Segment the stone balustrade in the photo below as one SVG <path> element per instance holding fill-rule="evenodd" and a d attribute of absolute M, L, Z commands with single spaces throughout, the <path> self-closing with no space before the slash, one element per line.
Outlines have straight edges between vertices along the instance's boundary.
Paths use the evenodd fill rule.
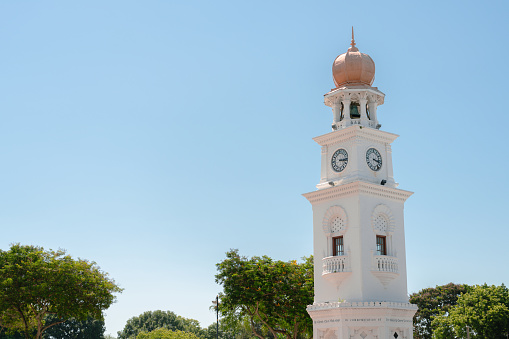
<path fill-rule="evenodd" d="M 373 259 L 373 270 L 383 272 L 389 272 L 398 273 L 398 259 L 395 257 L 388 256 L 384 255 L 375 255 Z"/>
<path fill-rule="evenodd" d="M 348 256 L 344 255 L 342 256 L 334 256 L 323 258 L 322 263 L 323 261 L 323 266 L 322 275 L 333 273 L 349 272 L 351 271 L 349 265 Z"/>
<path fill-rule="evenodd" d="M 399 276 L 398 259 L 395 257 L 383 255 L 373 255 L 373 265 L 371 270 L 372 274 L 376 276 L 384 286 L 389 286 L 390 282 Z"/>

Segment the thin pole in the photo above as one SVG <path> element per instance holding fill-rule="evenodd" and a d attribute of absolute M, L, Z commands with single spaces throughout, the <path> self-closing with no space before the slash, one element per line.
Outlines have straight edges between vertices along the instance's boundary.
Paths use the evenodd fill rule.
<path fill-rule="evenodd" d="M 218 309 L 219 305 L 218 296 L 216 296 L 216 339 L 219 339 L 219 326 L 218 328 L 219 324 Z"/>

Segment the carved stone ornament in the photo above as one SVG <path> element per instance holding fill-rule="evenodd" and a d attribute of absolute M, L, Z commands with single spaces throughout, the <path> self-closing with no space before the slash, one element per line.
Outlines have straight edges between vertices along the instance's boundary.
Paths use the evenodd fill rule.
<path fill-rule="evenodd" d="M 393 214 L 389 207 L 383 204 L 378 204 L 375 208 L 372 214 L 372 224 L 373 230 L 376 234 L 383 235 L 389 235 L 393 233 L 395 228 L 395 223 Z"/>
<path fill-rule="evenodd" d="M 330 328 L 322 330 L 319 330 L 319 339 L 337 339 L 338 337 L 335 330 Z"/>
<path fill-rule="evenodd" d="M 326 212 L 324 216 L 323 223 L 323 229 L 325 234 L 329 236 L 333 234 L 343 234 L 346 232 L 348 220 L 347 221 L 347 216 L 345 210 L 340 206 L 336 205 L 330 207 Z"/>
<path fill-rule="evenodd" d="M 372 329 L 366 328 L 358 328 L 353 330 L 351 334 L 349 336 L 350 339 L 378 339 L 377 331 Z"/>

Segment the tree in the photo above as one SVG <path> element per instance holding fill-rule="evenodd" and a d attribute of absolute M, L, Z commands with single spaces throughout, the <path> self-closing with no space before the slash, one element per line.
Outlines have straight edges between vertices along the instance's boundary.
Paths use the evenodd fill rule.
<path fill-rule="evenodd" d="M 458 297 L 469 290 L 469 286 L 464 284 L 457 284 L 449 283 L 449 284 L 432 288 L 426 288 L 416 293 L 410 294 L 410 303 L 418 305 L 418 310 L 415 315 L 413 320 L 414 328 L 414 339 L 431 339 L 433 331 L 432 322 L 434 318 L 443 312 L 447 313 L 452 306 L 456 305 Z"/>
<path fill-rule="evenodd" d="M 11 332 L 21 332 L 26 339 L 33 338 L 40 339 L 47 329 L 71 318 L 82 320 L 92 317 L 98 319 L 102 319 L 102 311 L 108 308 L 115 300 L 114 294 L 123 291 L 108 276 L 97 267 L 96 263 L 80 259 L 75 260 L 64 251 L 44 251 L 43 247 L 14 245 L 7 251 L 0 250 L 0 326 L 7 329 Z M 52 323 L 45 321 L 47 315 L 54 315 L 58 320 Z"/>
<path fill-rule="evenodd" d="M 467 338 L 467 325 L 470 333 L 470 338 L 475 339 L 475 338 L 506 339 L 509 335 L 509 290 L 505 285 L 497 286 L 489 286 L 485 284 L 481 286 L 477 285 L 472 287 L 472 289 L 458 298 L 457 305 L 449 309 L 449 313 L 444 313 L 435 318 L 432 325 L 435 329 L 432 337 L 437 339 L 462 338 Z"/>
<path fill-rule="evenodd" d="M 267 337 L 257 328 L 256 323 L 260 323 L 276 338 L 282 336 L 288 339 L 296 339 L 300 336 L 311 336 L 312 330 L 312 322 L 306 310 L 307 305 L 313 304 L 313 266 L 312 257 L 304 258 L 304 262 L 299 264 L 295 261 L 286 262 L 273 260 L 267 256 L 247 258 L 239 255 L 237 250 L 232 250 L 226 253 L 226 259 L 216 265 L 218 270 L 216 277 L 216 282 L 223 286 L 223 292 L 220 296 L 219 310 L 226 319 L 240 319 L 247 316 L 250 322 L 253 335 L 261 339 Z"/>
<path fill-rule="evenodd" d="M 251 322 L 249 316 L 245 316 L 241 318 L 232 318 L 234 317 L 224 318 L 219 320 L 219 339 L 258 339 L 253 333 L 251 326 Z M 212 323 L 209 327 L 205 329 L 204 339 L 216 339 L 216 323 Z M 259 322 L 254 324 L 256 333 L 261 333 L 265 338 L 273 338 L 270 332 Z"/>
<path fill-rule="evenodd" d="M 159 328 L 149 332 L 140 332 L 136 337 L 136 339 L 201 339 L 196 334 L 189 332 L 179 331 L 181 330 L 174 331 L 164 328 Z"/>
<path fill-rule="evenodd" d="M 96 319 L 90 317 L 83 321 L 79 321 L 73 318 L 60 323 L 59 321 L 53 317 L 49 317 L 46 321 L 50 323 L 59 322 L 58 324 L 47 329 L 44 334 L 43 339 L 104 339 L 105 325 L 104 321 Z"/>
<path fill-rule="evenodd" d="M 19 332 L 7 334 L 5 331 L 1 331 L 0 334 L 0 339 L 24 339 L 24 335 L 20 334 Z"/>
<path fill-rule="evenodd" d="M 159 328 L 167 329 L 174 331 L 178 330 L 193 333 L 202 336 L 204 332 L 201 328 L 197 320 L 185 318 L 177 315 L 174 312 L 157 310 L 158 311 L 148 311 L 136 317 L 130 318 L 127 322 L 123 330 L 118 332 L 118 339 L 134 339 L 141 332 L 150 332 Z"/>
<path fill-rule="evenodd" d="M 97 320 L 89 317 L 86 321 L 79 321 L 75 319 L 70 319 L 50 327 L 44 332 L 42 338 L 45 339 L 108 339 L 104 336 L 105 328 L 105 324 L 103 320 Z M 0 332 L 0 339 L 24 339 L 24 335 L 18 332 L 8 335 Z M 54 316 L 48 316 L 45 321 L 47 323 L 53 323 L 58 321 Z"/>

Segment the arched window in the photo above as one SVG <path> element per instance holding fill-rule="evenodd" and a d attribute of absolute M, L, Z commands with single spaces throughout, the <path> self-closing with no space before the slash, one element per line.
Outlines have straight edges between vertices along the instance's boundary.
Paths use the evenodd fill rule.
<path fill-rule="evenodd" d="M 392 235 L 394 231 L 395 225 L 394 218 L 392 212 L 388 206 L 382 204 L 378 204 L 375 208 L 372 215 L 372 225 L 376 241 L 376 255 L 394 256 L 394 250 L 392 247 Z"/>

